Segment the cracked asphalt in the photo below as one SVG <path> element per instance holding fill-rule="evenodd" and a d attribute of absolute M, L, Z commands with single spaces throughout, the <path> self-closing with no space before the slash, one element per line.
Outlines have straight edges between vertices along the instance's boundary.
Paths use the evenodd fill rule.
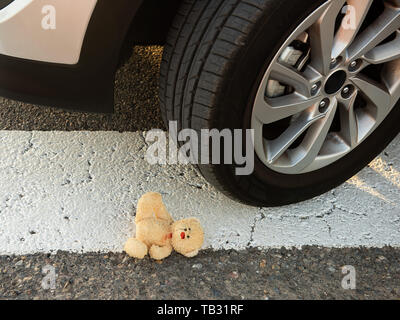
<path fill-rule="evenodd" d="M 366 169 L 339 188 L 308 202 L 280 208 L 249 208 L 227 199 L 205 182 L 193 168 L 185 166 L 152 167 L 145 160 L 145 131 L 155 128 L 163 128 L 157 101 L 159 65 L 162 47 L 134 47 L 134 57 L 118 72 L 116 83 L 116 112 L 112 115 L 76 113 L 31 105 L 0 98 L 0 165 L 0 299 L 398 299 L 400 292 L 400 207 L 400 143 L 398 139 Z M 160 264 L 147 259 L 140 261 L 129 259 L 120 251 L 124 241 L 134 232 L 133 219 L 135 203 L 144 192 L 155 190 L 162 192 L 168 207 L 176 218 L 187 217 L 188 212 L 199 217 L 206 230 L 205 250 L 196 258 L 187 260 L 175 254 Z M 54 266 L 57 274 L 56 290 L 45 291 L 41 286 L 42 270 L 46 265 Z M 341 285 L 343 277 L 341 267 L 352 265 L 357 273 L 357 290 L 344 290 Z"/>

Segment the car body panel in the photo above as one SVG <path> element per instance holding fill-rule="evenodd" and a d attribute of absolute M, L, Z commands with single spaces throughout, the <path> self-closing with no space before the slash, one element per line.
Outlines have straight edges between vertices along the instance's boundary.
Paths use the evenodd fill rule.
<path fill-rule="evenodd" d="M 26 59 L 38 61 L 65 64 L 74 64 L 78 63 L 84 39 L 90 19 L 97 2 L 97 0 L 82 0 L 78 1 L 70 0 L 15 0 L 6 7 L 0 10 L 0 54 Z"/>
<path fill-rule="evenodd" d="M 71 60 L 63 58 L 59 60 L 55 59 L 51 62 L 28 59 L 4 54 L 0 54 L 0 96 L 35 104 L 46 105 L 72 110 L 92 112 L 102 112 L 106 113 L 113 112 L 114 98 L 114 79 L 120 56 L 121 49 L 135 15 L 142 4 L 144 0 L 97 0 L 94 10 L 86 29 L 79 53 L 79 58 L 76 62 L 76 54 L 71 55 Z M 55 3 L 59 1 L 79 2 L 75 0 L 51 0 L 44 3 Z M 50 48 L 43 44 L 36 47 L 45 51 Z M 78 0 L 90 3 L 93 0 Z M 35 1 L 42 4 L 42 0 L 32 0 Z M 76 53 L 78 47 L 73 47 Z M 0 26 L 0 38 L 2 36 Z M 84 7 L 89 10 L 90 6 Z M 77 40 L 76 45 L 81 41 Z"/>

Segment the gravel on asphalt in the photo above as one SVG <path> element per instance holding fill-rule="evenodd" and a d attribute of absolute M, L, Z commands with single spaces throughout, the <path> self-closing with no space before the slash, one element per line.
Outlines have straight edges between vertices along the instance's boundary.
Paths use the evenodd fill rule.
<path fill-rule="evenodd" d="M 296 249 L 290 250 L 284 249 L 233 251 L 202 251 L 196 258 L 188 259 L 176 254 L 161 262 L 152 261 L 148 258 L 139 261 L 129 258 L 124 254 L 73 254 L 61 252 L 54 255 L 8 256 L 0 257 L 0 299 L 138 299 L 151 300 L 208 299 L 215 300 L 226 299 L 230 300 L 253 299 L 260 300 L 273 299 L 400 299 L 400 250 L 387 247 L 382 249 L 331 249 L 311 247 L 306 247 L 301 250 Z M 342 267 L 346 265 L 354 266 L 356 273 L 356 290 L 345 290 L 342 286 Z M 45 276 L 42 272 L 46 266 L 54 266 L 56 275 L 56 290 L 44 290 L 41 284 Z"/>

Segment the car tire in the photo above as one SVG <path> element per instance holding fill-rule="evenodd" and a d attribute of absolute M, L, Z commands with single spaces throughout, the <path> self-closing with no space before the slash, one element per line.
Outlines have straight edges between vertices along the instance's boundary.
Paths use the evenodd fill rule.
<path fill-rule="evenodd" d="M 297 27 L 315 11 L 327 2 L 327 0 L 184 0 L 172 25 L 164 51 L 161 69 L 160 90 L 160 98 L 162 115 L 167 126 L 170 121 L 178 121 L 178 129 L 190 128 L 198 132 L 202 129 L 250 129 L 255 96 L 265 73 L 280 48 Z M 268 168 L 256 153 L 254 172 L 246 177 L 234 174 L 238 164 L 198 165 L 199 170 L 206 179 L 217 188 L 231 198 L 252 206 L 281 206 L 309 199 L 326 192 L 348 180 L 375 158 L 395 137 L 399 133 L 400 109 L 398 103 L 378 126 L 366 139 L 350 152 L 333 163 L 317 170 L 296 174 L 287 174 Z"/>

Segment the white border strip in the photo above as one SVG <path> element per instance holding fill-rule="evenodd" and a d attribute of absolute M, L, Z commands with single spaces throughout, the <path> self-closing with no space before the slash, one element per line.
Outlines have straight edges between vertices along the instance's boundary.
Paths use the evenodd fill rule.
<path fill-rule="evenodd" d="M 20 132 L 0 131 L 0 255 L 25 254 L 63 250 L 73 252 L 96 252 L 121 251 L 125 240 L 134 233 L 134 206 L 140 196 L 147 191 L 157 191 L 164 194 L 165 201 L 172 215 L 176 218 L 195 216 L 201 220 L 206 234 L 206 248 L 221 249 L 245 249 L 249 247 L 285 247 L 309 245 L 332 247 L 364 246 L 381 247 L 387 245 L 400 246 L 400 139 L 396 140 L 387 150 L 388 156 L 383 155 L 351 181 L 331 192 L 308 202 L 280 208 L 254 208 L 238 204 L 228 199 L 209 185 L 189 166 L 150 166 L 144 159 L 146 148 L 142 133 L 90 132 Z"/>

